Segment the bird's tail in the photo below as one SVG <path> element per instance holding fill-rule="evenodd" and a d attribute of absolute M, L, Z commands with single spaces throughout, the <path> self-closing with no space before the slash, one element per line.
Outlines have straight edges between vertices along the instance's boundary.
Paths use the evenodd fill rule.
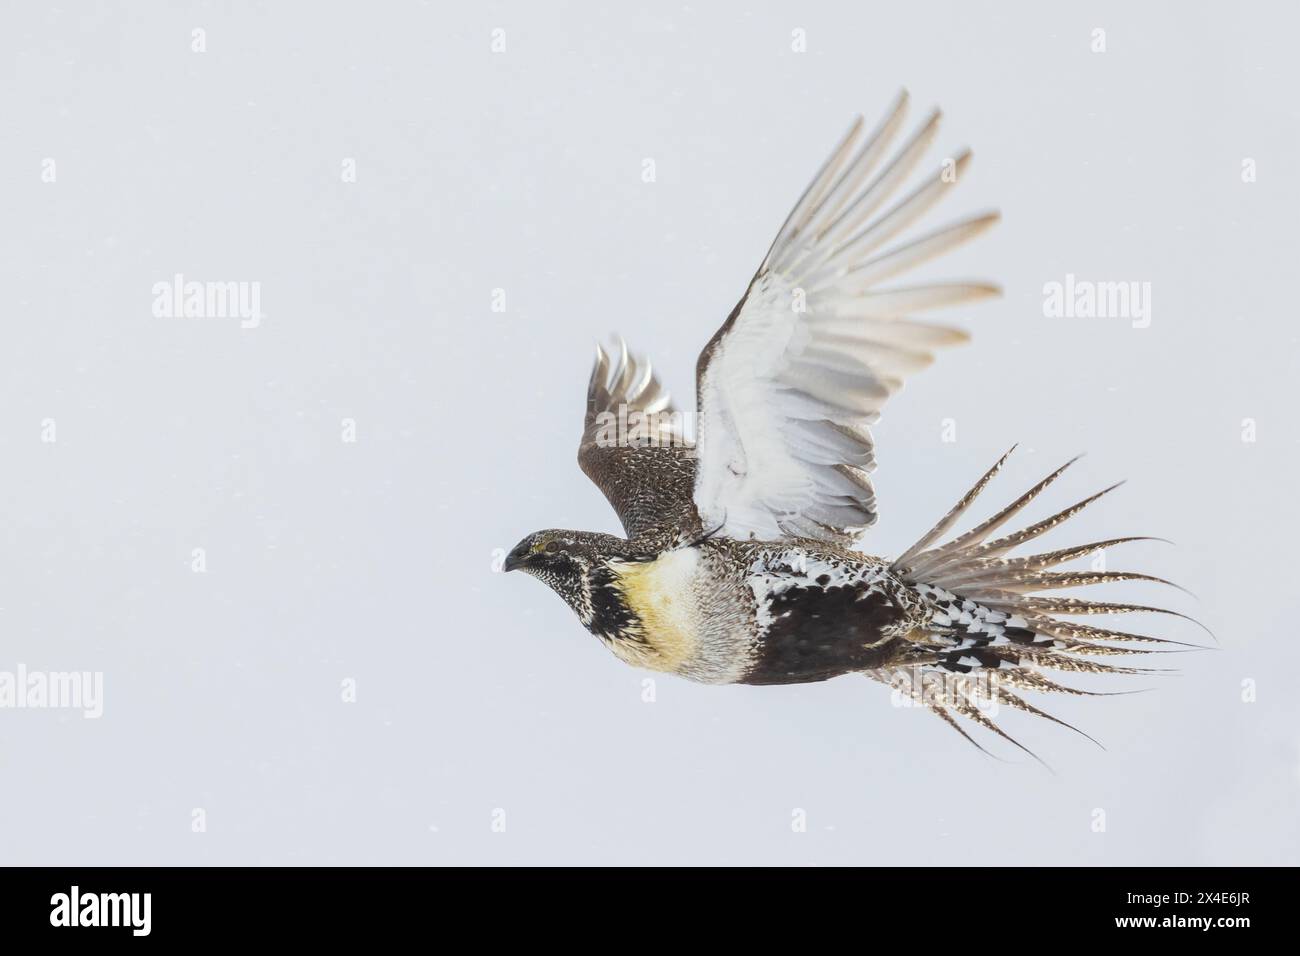
<path fill-rule="evenodd" d="M 1096 658 L 1116 658 L 1155 652 L 1178 642 L 1064 620 L 1057 616 L 1150 613 L 1187 617 L 1176 612 L 1144 605 L 1100 602 L 1062 596 L 1036 596 L 1040 592 L 1111 582 L 1137 580 L 1171 584 L 1150 575 L 1124 571 L 1050 569 L 1108 548 L 1148 537 L 1122 537 L 1011 559 L 1005 555 L 1068 520 L 1116 486 L 1101 491 L 1045 519 L 1000 537 L 991 537 L 1063 473 L 1073 461 L 1059 468 L 994 516 L 943 544 L 939 543 L 1005 463 L 1009 450 L 928 533 L 893 562 L 892 570 L 915 588 L 928 616 L 925 624 L 908 636 L 908 644 L 892 664 L 869 675 L 894 687 L 903 702 L 923 706 L 938 715 L 979 748 L 957 718 L 964 718 L 1026 749 L 1000 728 L 995 718 L 1002 705 L 1069 726 L 1020 697 L 1020 691 L 1090 695 L 1097 693 L 1064 686 L 1045 675 L 1044 671 L 1120 674 L 1154 673 L 1154 669 L 1099 662 Z"/>

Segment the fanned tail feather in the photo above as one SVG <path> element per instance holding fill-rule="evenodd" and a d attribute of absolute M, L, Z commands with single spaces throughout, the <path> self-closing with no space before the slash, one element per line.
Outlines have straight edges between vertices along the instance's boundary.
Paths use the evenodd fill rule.
<path fill-rule="evenodd" d="M 1136 536 L 1120 537 L 1013 558 L 1003 556 L 1064 522 L 1119 485 L 1111 486 L 1045 519 L 996 539 L 988 540 L 1065 472 L 1075 459 L 1063 465 L 991 517 L 945 543 L 940 543 L 1001 469 L 1011 452 L 1007 452 L 931 530 L 893 562 L 892 570 L 915 589 L 927 610 L 926 624 L 909 634 L 905 647 L 889 666 L 867 673 L 938 716 L 983 750 L 957 720 L 962 717 L 1026 749 L 1000 728 L 995 719 L 999 704 L 1076 729 L 1014 694 L 1010 690 L 1103 697 L 1103 693 L 1064 686 L 1045 676 L 1043 671 L 1127 675 L 1168 673 L 1162 669 L 1103 663 L 1094 658 L 1158 653 L 1200 646 L 1065 620 L 1055 615 L 1155 613 L 1193 620 L 1178 612 L 1149 605 L 1032 594 L 1121 581 L 1143 581 L 1178 587 L 1159 577 L 1132 571 L 1055 571 L 1050 569 L 1102 550 L 1133 542 L 1164 539 Z"/>

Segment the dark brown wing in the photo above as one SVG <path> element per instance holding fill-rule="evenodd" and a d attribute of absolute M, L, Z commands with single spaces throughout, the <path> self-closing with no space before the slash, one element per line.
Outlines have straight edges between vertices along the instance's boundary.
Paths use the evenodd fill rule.
<path fill-rule="evenodd" d="M 599 345 L 589 386 L 583 436 L 577 458 L 584 473 L 600 488 L 620 518 L 629 540 L 660 541 L 688 532 L 698 526 L 693 497 L 695 478 L 694 445 L 687 438 L 681 414 L 673 409 L 670 397 L 653 373 L 650 363 L 630 355 L 620 340 L 617 365 L 611 371 L 611 359 Z"/>

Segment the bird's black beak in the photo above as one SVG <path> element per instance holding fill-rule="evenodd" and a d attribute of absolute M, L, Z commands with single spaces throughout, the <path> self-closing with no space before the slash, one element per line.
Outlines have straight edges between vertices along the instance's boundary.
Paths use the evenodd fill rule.
<path fill-rule="evenodd" d="M 508 572 L 519 568 L 523 566 L 526 553 L 517 547 L 506 556 L 503 566 L 503 571 Z"/>

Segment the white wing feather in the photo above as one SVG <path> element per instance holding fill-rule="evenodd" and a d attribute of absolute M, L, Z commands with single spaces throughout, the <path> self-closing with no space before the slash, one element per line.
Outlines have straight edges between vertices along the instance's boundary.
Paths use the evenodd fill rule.
<path fill-rule="evenodd" d="M 949 161 L 899 201 L 880 211 L 915 168 L 938 129 L 937 110 L 877 173 L 875 169 L 904 119 L 906 93 L 855 154 L 863 125 L 860 117 L 791 212 L 739 306 L 702 353 L 697 368 L 699 416 L 697 473 L 694 500 L 704 526 L 728 537 L 772 540 L 796 536 L 838 541 L 850 539 L 876 520 L 875 498 L 867 475 L 875 466 L 873 443 L 867 428 L 906 376 L 931 363 L 934 349 L 966 340 L 963 331 L 908 321 L 909 314 L 995 295 L 998 288 L 981 282 L 878 288 L 880 284 L 976 236 L 998 219 L 993 212 L 889 245 L 952 187 L 969 164 L 969 152 Z"/>

